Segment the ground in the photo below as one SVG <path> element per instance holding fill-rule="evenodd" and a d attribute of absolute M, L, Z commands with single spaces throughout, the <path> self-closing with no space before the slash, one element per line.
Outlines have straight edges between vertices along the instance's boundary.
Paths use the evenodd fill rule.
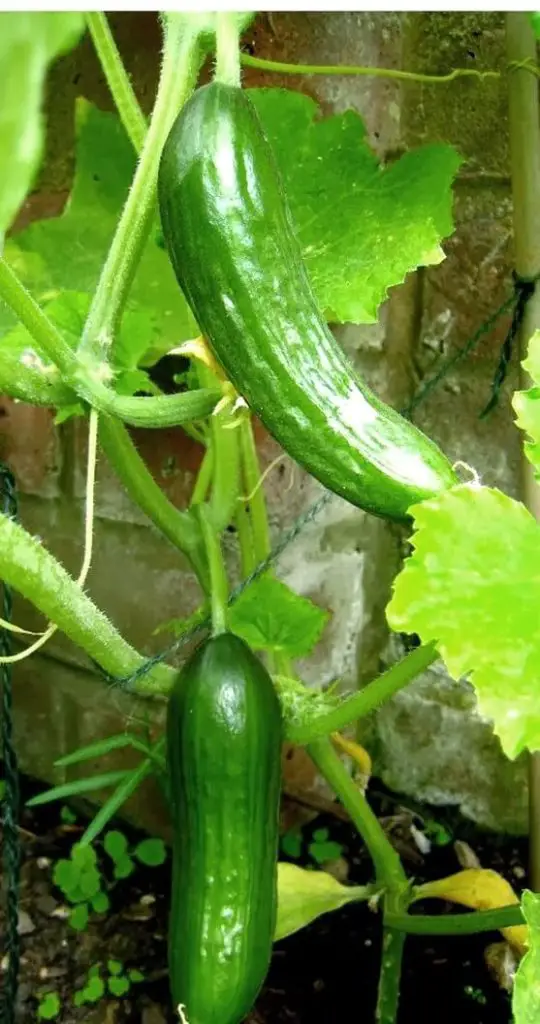
<path fill-rule="evenodd" d="M 51 879 L 55 862 L 67 855 L 83 824 L 61 821 L 59 804 L 23 811 L 21 835 L 23 857 L 20 914 L 22 956 L 16 1022 L 26 1024 L 37 1020 L 37 996 L 56 991 L 62 1006 L 55 1019 L 63 1024 L 126 1024 L 168 1024 L 176 1019 L 170 1010 L 166 961 L 166 929 L 169 881 L 168 860 L 161 868 L 139 867 L 129 878 L 115 882 L 110 889 L 111 908 L 105 916 L 93 916 L 86 930 L 77 933 L 66 923 L 64 898 Z M 248 1024 L 340 1024 L 352 1015 L 367 1024 L 373 1020 L 378 965 L 379 917 L 363 903 L 323 917 L 303 931 L 275 945 L 270 972 Z M 486 967 L 485 949 L 502 938 L 496 934 L 462 938 L 410 937 L 407 941 L 399 1023 L 436 1024 L 510 1024 L 510 998 Z M 422 881 L 455 872 L 473 850 L 483 866 L 502 871 L 517 889 L 525 884 L 526 843 L 520 840 L 481 833 L 470 824 L 446 812 L 414 808 L 381 788 L 375 779 L 370 788 L 372 805 L 389 830 L 411 876 Z M 370 861 L 349 824 L 327 813 L 304 827 L 300 863 L 309 864 L 308 845 L 315 829 L 327 828 L 331 839 L 343 846 L 339 866 L 351 882 L 366 882 L 370 876 Z M 145 980 L 132 983 L 126 995 L 103 997 L 97 1003 L 74 1007 L 73 994 L 85 986 L 91 966 L 99 964 L 105 980 L 110 959 L 141 972 Z M 414 823 L 421 827 L 417 813 L 443 827 L 444 846 L 433 843 L 429 852 L 421 853 L 414 838 Z M 24 779 L 23 798 L 36 791 L 36 785 Z M 429 912 L 449 910 L 449 905 L 430 906 Z M 130 840 L 138 838 L 121 824 Z"/>

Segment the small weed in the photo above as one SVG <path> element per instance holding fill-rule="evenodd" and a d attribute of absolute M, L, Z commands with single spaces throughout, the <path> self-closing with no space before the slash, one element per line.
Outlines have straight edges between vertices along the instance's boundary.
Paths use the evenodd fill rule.
<path fill-rule="evenodd" d="M 281 849 L 284 854 L 294 859 L 298 859 L 301 855 L 302 849 L 302 836 L 300 831 L 296 829 L 292 829 L 281 836 Z"/>
<path fill-rule="evenodd" d="M 90 968 L 85 985 L 74 993 L 74 1005 L 80 1006 L 86 1003 L 97 1003 L 107 992 L 118 998 L 128 994 L 132 984 L 144 982 L 144 975 L 137 969 L 129 969 L 126 973 L 122 961 L 108 959 L 105 970 L 101 964 L 95 964 Z"/>
<path fill-rule="evenodd" d="M 60 810 L 60 819 L 63 824 L 68 825 L 72 825 L 76 823 L 77 819 L 76 815 L 69 806 L 63 805 Z"/>
<path fill-rule="evenodd" d="M 69 924 L 76 931 L 86 930 L 91 912 L 104 915 L 110 908 L 110 899 L 106 890 L 110 887 L 106 877 L 99 868 L 96 851 L 92 845 L 83 845 L 75 843 L 71 849 L 69 858 L 60 859 L 54 867 L 53 876 L 54 883 L 63 893 L 69 903 L 73 904 L 69 918 Z M 166 847 L 161 839 L 148 838 L 141 841 L 130 850 L 128 842 L 124 834 L 116 830 L 111 830 L 105 834 L 103 845 L 105 851 L 113 862 L 113 881 L 111 885 L 120 880 L 129 877 L 136 868 L 136 861 L 150 867 L 162 865 L 166 858 Z"/>
<path fill-rule="evenodd" d="M 437 846 L 445 846 L 452 842 L 452 833 L 443 825 L 439 822 L 433 819 L 426 819 L 424 822 L 424 826 L 423 830 L 430 840 Z"/>
<path fill-rule="evenodd" d="M 329 839 L 329 829 L 323 828 L 315 830 L 308 846 L 308 853 L 312 860 L 319 865 L 338 858 L 344 852 L 341 844 Z M 280 843 L 282 852 L 287 856 L 293 859 L 299 859 L 302 853 L 303 843 L 302 831 L 298 829 L 292 829 L 282 835 Z"/>
<path fill-rule="evenodd" d="M 309 855 L 318 864 L 322 864 L 338 858 L 343 852 L 343 845 L 329 839 L 329 830 L 325 828 L 315 830 L 308 848 Z"/>
<path fill-rule="evenodd" d="M 52 991 L 44 994 L 40 997 L 37 1009 L 37 1016 L 38 1020 L 53 1020 L 57 1018 L 61 1009 L 61 1004 L 59 996 L 57 992 Z"/>

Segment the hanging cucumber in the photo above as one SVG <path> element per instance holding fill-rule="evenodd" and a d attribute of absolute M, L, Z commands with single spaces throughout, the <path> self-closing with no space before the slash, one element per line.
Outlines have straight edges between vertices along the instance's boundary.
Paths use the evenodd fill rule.
<path fill-rule="evenodd" d="M 159 200 L 164 235 L 176 275 L 201 329 L 229 379 L 282 447 L 329 489 L 371 513 L 398 520 L 406 518 L 409 506 L 459 482 L 449 462 L 432 441 L 380 400 L 359 379 L 323 319 L 306 271 L 271 149 L 247 94 L 237 87 L 214 82 L 199 89 L 182 110 L 171 131 L 162 154 L 159 177 Z"/>
<path fill-rule="evenodd" d="M 175 1007 L 182 1006 L 183 1017 L 190 1024 L 238 1024 L 251 1008 L 269 966 L 275 923 L 279 793 L 280 786 L 281 726 L 280 708 L 271 677 L 243 640 L 227 632 L 205 641 L 180 672 L 169 699 L 167 715 L 167 744 L 173 818 L 173 875 L 169 933 L 169 972 Z"/>

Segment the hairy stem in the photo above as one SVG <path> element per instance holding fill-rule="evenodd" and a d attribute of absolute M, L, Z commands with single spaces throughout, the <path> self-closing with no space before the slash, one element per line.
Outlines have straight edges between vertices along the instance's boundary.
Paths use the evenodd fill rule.
<path fill-rule="evenodd" d="M 121 676 L 134 672 L 145 660 L 124 640 L 110 622 L 60 564 L 44 547 L 21 526 L 8 517 L 0 515 L 0 577 L 35 605 L 50 621 L 54 623 L 110 675 Z M 175 674 L 175 670 L 165 665 L 155 665 L 139 684 L 140 690 L 156 694 L 168 692 Z"/>
<path fill-rule="evenodd" d="M 113 348 L 122 314 L 132 282 L 146 244 L 154 217 L 157 180 L 161 152 L 175 117 L 193 89 L 200 62 L 197 30 L 187 18 L 168 18 L 166 28 L 162 70 L 154 109 L 135 176 L 94 295 L 78 351 L 90 362 L 106 358 Z"/>
<path fill-rule="evenodd" d="M 68 383 L 75 373 L 77 362 L 75 354 L 54 325 L 34 299 L 4 258 L 0 256 L 0 298 L 7 304 L 27 330 L 41 351 L 61 372 L 64 378 L 64 382 Z"/>
<path fill-rule="evenodd" d="M 321 737 L 343 728 L 367 714 L 384 703 L 413 680 L 417 675 L 430 666 L 439 656 L 433 644 L 427 644 L 414 649 L 401 660 L 379 676 L 358 692 L 343 700 L 338 706 L 327 711 L 315 711 L 310 707 L 310 703 L 306 701 L 305 718 L 300 714 L 296 721 L 291 721 L 288 728 L 288 736 L 294 743 L 307 744 Z"/>
<path fill-rule="evenodd" d="M 191 563 L 204 590 L 207 591 L 209 583 L 207 563 L 200 528 L 192 515 L 175 508 L 160 489 L 137 450 L 125 426 L 115 418 L 103 415 L 100 419 L 99 437 L 101 445 L 110 463 L 130 497 L 148 516 L 177 549 L 184 553 Z"/>
<path fill-rule="evenodd" d="M 102 68 L 122 123 L 136 152 L 139 153 L 142 148 L 147 130 L 147 124 L 136 97 L 127 72 L 113 37 L 106 14 L 100 11 L 86 12 L 86 20 Z"/>

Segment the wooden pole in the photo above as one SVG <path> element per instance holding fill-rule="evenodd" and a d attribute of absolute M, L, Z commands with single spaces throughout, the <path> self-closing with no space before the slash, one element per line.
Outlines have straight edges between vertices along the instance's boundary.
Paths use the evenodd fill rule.
<path fill-rule="evenodd" d="M 514 62 L 521 64 L 525 61 L 537 62 L 537 46 L 529 15 L 525 12 L 507 13 L 507 54 L 510 67 L 508 77 L 510 145 L 515 253 L 515 265 L 518 276 L 530 279 L 540 272 L 540 124 L 539 85 L 537 77 L 525 68 L 512 66 Z M 534 752 L 529 759 L 529 824 L 530 846 L 530 882 L 534 891 L 540 891 L 540 752 Z M 525 357 L 529 341 L 534 331 L 540 329 L 540 287 L 538 283 L 528 304 L 519 337 L 520 359 Z M 522 492 L 524 502 L 534 516 L 540 521 L 540 490 L 529 461 L 523 455 Z M 531 384 L 522 370 L 519 387 L 526 388 Z M 540 673 L 539 669 L 539 697 L 540 693 Z"/>

